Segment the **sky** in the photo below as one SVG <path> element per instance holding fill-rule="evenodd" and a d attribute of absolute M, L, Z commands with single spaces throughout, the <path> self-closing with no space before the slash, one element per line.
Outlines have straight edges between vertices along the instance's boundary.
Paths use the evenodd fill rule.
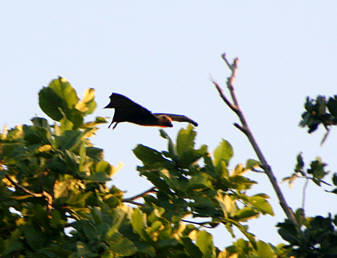
<path fill-rule="evenodd" d="M 223 138 L 228 140 L 234 148 L 234 158 L 231 164 L 244 163 L 247 159 L 256 157 L 246 138 L 232 124 L 238 120 L 221 100 L 211 82 L 211 77 L 223 86 L 230 73 L 221 58 L 221 54 L 226 53 L 229 59 L 240 57 L 239 69 L 235 87 L 238 99 L 257 141 L 279 180 L 291 174 L 295 164 L 296 155 L 301 151 L 307 164 L 319 155 L 332 172 L 336 171 L 337 161 L 335 156 L 337 133 L 333 129 L 324 146 L 319 145 L 325 131 L 321 130 L 311 135 L 298 126 L 306 96 L 315 97 L 320 94 L 330 96 L 336 94 L 337 84 L 337 1 L 292 0 L 276 1 L 259 0 L 255 1 L 200 1 L 153 1 L 106 1 L 38 1 L 1 1 L 0 6 L 0 25 L 2 37 L 0 42 L 1 128 L 7 125 L 13 127 L 18 124 L 28 124 L 33 116 L 45 116 L 38 106 L 38 91 L 53 79 L 62 76 L 66 78 L 81 97 L 86 88 L 95 88 L 98 107 L 92 116 L 112 117 L 113 111 L 102 109 L 108 103 L 111 92 L 124 94 L 152 111 L 183 114 L 198 122 L 196 145 L 207 144 L 212 152 Z M 113 131 L 103 124 L 92 142 L 105 150 L 105 158 L 114 165 L 123 162 L 123 167 L 111 181 L 129 196 L 136 194 L 151 187 L 144 178 L 139 177 L 136 167 L 142 163 L 131 153 L 138 143 L 160 150 L 166 150 L 166 141 L 160 137 L 158 128 L 142 127 L 124 122 Z M 251 193 L 264 192 L 270 194 L 275 216 L 264 216 L 250 223 L 250 231 L 255 233 L 259 239 L 276 244 L 281 241 L 274 224 L 283 220 L 284 216 L 266 176 L 251 173 L 246 175 L 258 181 Z M 306 193 L 306 213 L 313 216 L 318 214 L 326 216 L 328 212 L 337 213 L 335 198 L 310 183 Z M 291 190 L 286 183 L 280 184 L 288 202 L 295 209 L 301 206 L 303 182 L 298 181 Z M 230 237 L 222 227 L 213 232 L 217 246 L 222 247 L 231 243 Z M 174 140 L 180 128 L 186 128 L 185 124 L 176 123 L 174 128 L 165 129 Z"/>

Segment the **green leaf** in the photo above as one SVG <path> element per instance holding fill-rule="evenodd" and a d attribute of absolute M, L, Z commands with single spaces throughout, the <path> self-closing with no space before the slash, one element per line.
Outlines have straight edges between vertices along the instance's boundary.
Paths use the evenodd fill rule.
<path fill-rule="evenodd" d="M 32 225 L 24 225 L 22 228 L 25 238 L 30 247 L 34 250 L 42 247 L 46 239 L 44 237 L 43 233 L 39 230 L 35 229 Z"/>
<path fill-rule="evenodd" d="M 185 249 L 186 249 L 189 256 L 190 257 L 197 258 L 201 258 L 202 256 L 203 258 L 202 253 L 198 247 L 193 243 L 191 239 L 186 237 L 183 237 L 179 240 L 181 240 L 183 244 Z"/>
<path fill-rule="evenodd" d="M 96 106 L 96 102 L 94 101 L 95 97 L 95 90 L 91 88 L 90 89 L 86 89 L 86 90 L 83 97 L 76 105 L 76 109 L 85 114 L 90 114 L 95 110 Z"/>
<path fill-rule="evenodd" d="M 272 207 L 269 203 L 265 198 L 265 197 L 258 195 L 254 195 L 256 196 L 249 197 L 248 199 L 250 203 L 251 204 L 257 209 L 263 213 L 264 214 L 274 215 Z"/>
<path fill-rule="evenodd" d="M 131 215 L 131 223 L 134 231 L 144 240 L 150 240 L 145 230 L 146 224 L 146 219 L 145 214 L 142 213 L 140 209 L 134 209 Z"/>
<path fill-rule="evenodd" d="M 223 194 L 219 191 L 216 197 L 215 197 L 216 199 L 219 203 L 220 207 L 221 207 L 225 217 L 232 216 L 236 213 L 237 209 L 237 207 L 235 201 L 229 195 L 225 194 Z"/>
<path fill-rule="evenodd" d="M 318 185 L 322 184 L 321 183 L 321 179 L 322 179 L 330 172 L 325 171 L 324 167 L 328 164 L 323 163 L 318 157 L 317 159 L 313 161 L 310 163 L 310 167 L 307 171 L 308 173 L 313 175 L 313 181 Z"/>
<path fill-rule="evenodd" d="M 297 162 L 295 168 L 295 172 L 300 173 L 301 173 L 302 176 L 305 176 L 305 173 L 303 169 L 305 164 L 304 163 L 302 155 L 302 153 L 299 153 L 297 156 L 296 161 L 297 159 Z"/>
<path fill-rule="evenodd" d="M 189 151 L 194 150 L 194 142 L 196 134 L 196 133 L 191 125 L 190 125 L 185 129 L 183 129 L 183 128 L 179 131 L 176 142 L 176 147 L 177 153 L 179 156 L 183 156 L 186 152 L 191 152 Z"/>
<path fill-rule="evenodd" d="M 65 104 L 68 109 L 72 109 L 77 103 L 79 99 L 78 98 L 75 90 L 74 89 L 67 80 L 61 77 L 50 82 L 49 87 L 56 94 L 62 99 L 62 103 Z"/>
<path fill-rule="evenodd" d="M 165 139 L 167 139 L 168 143 L 168 151 L 170 155 L 169 155 L 173 160 L 177 160 L 177 153 L 173 142 L 167 133 L 162 129 L 160 129 L 160 136 L 164 138 Z"/>
<path fill-rule="evenodd" d="M 299 244 L 297 243 L 301 240 L 299 239 L 298 238 L 298 233 L 296 227 L 291 221 L 287 220 L 283 223 L 278 223 L 277 226 L 279 229 L 278 231 L 281 237 L 288 242 L 292 244 Z"/>
<path fill-rule="evenodd" d="M 209 233 L 205 231 L 200 231 L 198 234 L 196 241 L 196 245 L 198 246 L 200 250 L 203 254 L 203 257 L 211 258 L 212 257 L 216 257 L 215 250 L 215 248 L 213 244 L 212 235 Z"/>
<path fill-rule="evenodd" d="M 337 186 L 337 173 L 334 173 L 332 179 L 333 184 L 336 186 Z"/>
<path fill-rule="evenodd" d="M 246 169 L 247 169 L 251 170 L 260 166 L 260 162 L 256 160 L 252 159 L 248 159 L 246 162 Z"/>
<path fill-rule="evenodd" d="M 277 256 L 274 252 L 271 246 L 268 244 L 262 241 L 258 241 L 257 244 L 257 253 L 259 258 L 276 258 Z"/>
<path fill-rule="evenodd" d="M 44 87 L 39 93 L 39 104 L 41 109 L 50 117 L 55 121 L 59 121 L 63 118 L 65 118 L 73 123 L 74 128 L 78 128 L 83 122 L 83 116 L 85 115 L 75 108 L 75 106 L 78 102 L 78 98 L 76 92 L 72 87 L 69 82 L 64 79 L 65 78 L 59 78 L 51 81 L 48 87 Z M 66 122 L 65 128 L 69 128 L 69 122 Z"/>
<path fill-rule="evenodd" d="M 337 95 L 333 96 L 335 97 L 330 97 L 327 103 L 327 107 L 329 111 L 333 116 L 337 118 Z"/>
<path fill-rule="evenodd" d="M 39 105 L 42 111 L 55 121 L 60 121 L 64 115 L 60 112 L 60 108 L 62 108 L 62 100 L 51 88 L 47 87 L 44 87 L 40 90 L 39 95 Z"/>
<path fill-rule="evenodd" d="M 99 161 L 96 165 L 96 172 L 100 172 L 104 173 L 108 175 L 111 175 L 111 173 L 113 169 L 109 162 L 103 160 Z"/>
<path fill-rule="evenodd" d="M 233 149 L 229 142 L 223 139 L 214 152 L 214 164 L 218 169 L 220 166 L 222 161 L 225 161 L 228 166 L 230 160 L 233 156 Z"/>
<path fill-rule="evenodd" d="M 156 151 L 156 150 L 146 146 L 139 144 L 133 151 L 137 158 L 141 160 L 145 166 L 150 165 L 148 166 L 155 167 L 165 167 L 170 164 L 169 160 L 165 159 L 160 152 Z"/>
<path fill-rule="evenodd" d="M 104 183 L 111 180 L 112 179 L 108 176 L 107 176 L 106 172 L 98 172 L 96 173 L 91 175 L 86 178 L 89 181 L 100 183 Z"/>
<path fill-rule="evenodd" d="M 108 241 L 109 243 L 109 245 L 114 254 L 115 255 L 124 257 L 125 256 L 130 256 L 134 255 L 137 251 L 137 249 L 133 242 L 128 239 L 121 234 L 117 232 L 110 236 Z"/>
<path fill-rule="evenodd" d="M 61 149 L 62 150 L 71 150 L 77 146 L 81 141 L 83 134 L 81 131 L 73 130 L 69 131 L 65 131 L 61 136 L 56 136 L 55 138 L 57 147 Z"/>

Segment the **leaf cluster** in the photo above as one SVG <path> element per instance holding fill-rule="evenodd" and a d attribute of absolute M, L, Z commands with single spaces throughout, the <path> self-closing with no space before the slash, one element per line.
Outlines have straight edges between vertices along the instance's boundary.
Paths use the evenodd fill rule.
<path fill-rule="evenodd" d="M 302 119 L 300 122 L 300 126 L 308 128 L 309 133 L 315 132 L 321 123 L 327 130 L 331 126 L 337 124 L 337 95 L 330 97 L 329 96 L 328 101 L 325 96 L 319 96 L 315 99 L 310 99 L 312 98 L 307 97 L 304 107 L 305 111 L 302 115 Z"/>

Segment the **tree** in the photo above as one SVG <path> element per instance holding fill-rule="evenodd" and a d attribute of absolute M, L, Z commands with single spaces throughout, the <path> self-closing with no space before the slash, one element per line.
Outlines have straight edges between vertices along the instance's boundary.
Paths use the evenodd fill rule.
<path fill-rule="evenodd" d="M 206 145 L 195 147 L 196 130 L 191 126 L 180 130 L 174 142 L 162 129 L 159 134 L 167 143 L 167 150 L 160 151 L 140 144 L 133 151 L 142 164 L 137 170 L 152 183 L 153 187 L 133 197 L 124 198 L 122 191 L 115 185 L 108 187 L 107 182 L 119 170 L 104 159 L 103 150 L 90 142 L 90 138 L 98 130 L 97 125 L 108 122 L 102 117 L 97 117 L 92 121 L 85 121 L 86 116 L 93 113 L 96 106 L 93 89 L 88 89 L 81 100 L 72 85 L 63 78 L 52 80 L 48 86 L 41 89 L 39 96 L 40 109 L 50 118 L 35 117 L 31 119 L 32 124 L 3 130 L 0 136 L 0 199 L 0 252 L 3 257 L 287 257 L 292 254 L 301 257 L 328 257 L 336 254 L 336 218 L 318 216 L 314 218 L 307 218 L 302 210 L 292 211 L 279 188 L 270 166 L 265 159 L 250 130 L 236 99 L 233 86 L 237 68 L 238 58 L 231 64 L 223 57 L 231 71 L 227 84 L 233 101 L 229 101 L 218 84 L 214 82 L 223 100 L 239 117 L 241 124 L 235 124 L 248 138 L 257 154 L 259 160 L 249 159 L 243 164 L 230 164 L 234 150 L 228 141 L 222 140 L 212 154 Z M 249 171 L 260 171 L 266 173 L 278 196 L 287 220 L 278 224 L 280 234 L 288 244 L 273 245 L 259 240 L 248 230 L 247 221 L 266 215 L 274 215 L 266 193 L 250 195 L 246 192 L 257 183 L 244 175 Z M 326 173 L 323 162 L 314 162 L 306 169 L 300 154 L 294 173 L 287 180 L 291 181 L 299 177 L 298 173 L 320 185 Z M 212 235 L 204 229 L 217 227 L 222 224 L 234 238 L 234 227 L 245 236 L 221 251 L 213 245 Z M 337 180 L 335 175 L 332 179 L 336 186 Z"/>

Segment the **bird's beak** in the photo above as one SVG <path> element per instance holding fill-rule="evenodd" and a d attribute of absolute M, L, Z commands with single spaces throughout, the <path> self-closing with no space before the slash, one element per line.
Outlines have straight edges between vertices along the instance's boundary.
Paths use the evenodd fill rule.
<path fill-rule="evenodd" d="M 113 106 L 111 102 L 106 106 L 103 108 L 113 108 Z"/>

